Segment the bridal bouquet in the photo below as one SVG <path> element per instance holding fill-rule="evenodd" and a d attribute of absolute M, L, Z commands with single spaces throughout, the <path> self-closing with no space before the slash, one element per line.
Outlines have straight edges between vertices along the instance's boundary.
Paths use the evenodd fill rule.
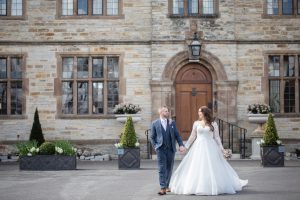
<path fill-rule="evenodd" d="M 224 149 L 223 154 L 225 159 L 230 159 L 232 155 L 232 150 L 230 149 Z"/>

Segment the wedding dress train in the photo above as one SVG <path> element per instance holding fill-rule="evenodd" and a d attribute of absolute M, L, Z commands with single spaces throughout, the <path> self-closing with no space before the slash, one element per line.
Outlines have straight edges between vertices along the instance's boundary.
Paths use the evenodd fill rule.
<path fill-rule="evenodd" d="M 248 184 L 248 180 L 241 180 L 234 170 L 224 158 L 222 153 L 223 147 L 219 136 L 217 123 L 213 122 L 214 131 L 211 131 L 209 126 L 202 126 L 198 120 L 193 124 L 193 129 L 190 137 L 186 144 L 186 148 L 191 147 L 189 151 L 171 177 L 170 186 L 172 192 L 176 194 L 214 195 L 223 194 L 233 194 L 243 189 L 241 188 Z"/>

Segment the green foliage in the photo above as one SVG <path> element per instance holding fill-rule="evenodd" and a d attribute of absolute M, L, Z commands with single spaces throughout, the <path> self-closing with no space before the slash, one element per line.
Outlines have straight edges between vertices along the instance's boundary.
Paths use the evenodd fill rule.
<path fill-rule="evenodd" d="M 263 145 L 265 146 L 272 145 L 278 145 L 278 139 L 279 139 L 277 131 L 273 117 L 271 113 L 270 113 L 268 117 L 267 124 L 266 122 L 266 127 L 263 139 L 264 141 Z"/>
<path fill-rule="evenodd" d="M 36 110 L 34 116 L 34 120 L 31 131 L 30 137 L 29 139 L 30 141 L 35 140 L 38 142 L 38 146 L 39 146 L 43 143 L 45 142 L 45 141 L 42 131 L 41 125 L 39 119 L 38 109 L 36 107 Z"/>
<path fill-rule="evenodd" d="M 38 154 L 39 150 L 38 146 L 38 142 L 34 140 L 31 141 L 21 142 L 16 145 L 19 155 L 20 156 L 30 156 Z"/>
<path fill-rule="evenodd" d="M 128 116 L 124 126 L 124 129 L 121 135 L 120 143 L 122 147 L 127 148 L 134 148 L 136 146 L 137 140 L 136 134 L 133 122 L 131 116 Z"/>
<path fill-rule="evenodd" d="M 44 142 L 40 147 L 40 154 L 43 155 L 51 155 L 55 154 L 55 147 L 54 143 L 50 142 Z"/>
<path fill-rule="evenodd" d="M 61 140 L 60 141 L 56 141 L 54 142 L 55 148 L 55 150 L 56 154 L 63 155 L 67 155 L 71 156 L 75 155 L 76 151 L 76 150 L 69 141 Z"/>

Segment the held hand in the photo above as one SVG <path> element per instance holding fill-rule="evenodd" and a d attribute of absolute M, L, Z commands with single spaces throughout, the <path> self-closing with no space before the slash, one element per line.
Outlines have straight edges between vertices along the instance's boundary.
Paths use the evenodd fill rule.
<path fill-rule="evenodd" d="M 180 152 L 183 153 L 187 150 L 186 149 L 184 146 L 180 146 L 179 149 Z"/>

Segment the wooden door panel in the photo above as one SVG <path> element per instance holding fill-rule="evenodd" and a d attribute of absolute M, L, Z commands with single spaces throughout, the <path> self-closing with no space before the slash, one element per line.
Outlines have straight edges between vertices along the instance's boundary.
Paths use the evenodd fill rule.
<path fill-rule="evenodd" d="M 191 111 L 190 102 L 191 104 L 191 97 L 190 92 L 184 91 L 182 91 L 178 93 L 178 98 L 177 98 L 180 103 L 177 105 L 179 105 L 177 109 L 178 109 L 181 114 L 177 116 L 176 114 L 176 116 L 177 126 L 180 127 L 180 133 L 184 135 L 186 135 L 190 130 L 190 123 L 185 123 L 191 120 L 192 120 L 190 115 Z"/>
<path fill-rule="evenodd" d="M 193 122 L 198 119 L 198 109 L 202 106 L 207 106 L 209 101 L 210 103 L 212 98 L 211 93 L 211 84 L 177 84 L 176 87 L 176 123 L 179 131 L 184 140 L 188 139 L 190 135 L 192 128 Z"/>

